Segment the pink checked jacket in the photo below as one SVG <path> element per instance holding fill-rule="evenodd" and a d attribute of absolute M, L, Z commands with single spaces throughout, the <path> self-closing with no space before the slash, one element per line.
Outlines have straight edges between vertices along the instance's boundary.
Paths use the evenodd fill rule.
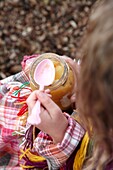
<path fill-rule="evenodd" d="M 84 129 L 81 126 L 78 122 L 74 120 L 71 116 L 66 113 L 64 113 L 67 119 L 68 119 L 69 125 L 66 132 L 64 137 L 61 143 L 55 144 L 49 135 L 41 131 L 35 135 L 35 139 L 30 132 L 29 125 L 26 122 L 28 114 L 27 106 L 25 102 L 27 98 L 30 94 L 31 90 L 29 86 L 29 78 L 27 73 L 29 64 L 28 59 L 32 59 L 38 56 L 34 55 L 32 56 L 25 56 L 22 62 L 22 72 L 18 73 L 0 81 L 0 168 L 4 168 L 7 170 L 13 169 L 16 170 L 20 170 L 25 168 L 30 169 L 36 168 L 37 169 L 50 169 L 54 170 L 61 169 L 68 169 L 71 163 L 70 164 L 72 153 L 76 152 L 76 148 L 80 145 L 79 144 L 85 133 Z M 34 160 L 29 158 L 29 154 L 37 156 L 39 159 Z M 3 158 L 6 159 L 5 163 L 3 162 Z M 31 132 L 34 133 L 32 128 Z M 27 67 L 25 66 L 27 62 Z M 30 142 L 31 139 L 31 144 Z"/>

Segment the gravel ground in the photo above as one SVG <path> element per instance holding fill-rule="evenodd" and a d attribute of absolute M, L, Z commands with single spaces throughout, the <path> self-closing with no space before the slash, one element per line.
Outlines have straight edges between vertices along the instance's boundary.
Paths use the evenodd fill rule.
<path fill-rule="evenodd" d="M 96 0 L 0 0 L 0 79 L 2 79 L 18 72 L 22 69 L 20 63 L 24 55 L 30 55 L 35 53 L 54 52 L 61 55 L 67 55 L 73 58 L 78 56 L 78 52 L 80 48 L 80 41 L 83 36 L 86 29 L 87 24 L 89 15 L 92 7 Z"/>

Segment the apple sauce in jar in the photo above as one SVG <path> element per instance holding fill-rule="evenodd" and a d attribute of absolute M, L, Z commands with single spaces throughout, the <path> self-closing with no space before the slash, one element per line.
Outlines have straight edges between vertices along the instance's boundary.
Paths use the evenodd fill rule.
<path fill-rule="evenodd" d="M 53 82 L 50 86 L 45 86 L 44 89 L 49 89 L 52 96 L 52 100 L 64 111 L 65 111 L 71 108 L 71 104 L 70 97 L 73 93 L 74 88 L 75 78 L 72 70 L 69 64 L 63 59 L 58 55 L 54 53 L 44 53 L 36 58 L 34 62 L 31 64 L 30 73 L 30 85 L 32 90 L 40 89 L 39 88 L 39 86 L 34 79 L 34 72 L 36 68 L 36 67 L 41 61 L 45 59 L 49 59 L 53 62 L 55 70 L 55 78 Z"/>

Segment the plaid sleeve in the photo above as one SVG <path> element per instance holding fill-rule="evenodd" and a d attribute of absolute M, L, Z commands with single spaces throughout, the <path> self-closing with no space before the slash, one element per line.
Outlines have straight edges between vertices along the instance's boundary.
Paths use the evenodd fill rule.
<path fill-rule="evenodd" d="M 0 81 L 0 84 L 3 85 L 8 84 L 6 83 L 17 81 L 23 83 L 29 80 L 25 72 L 23 71 L 20 72 L 14 75 L 8 77 Z"/>
<path fill-rule="evenodd" d="M 15 170 L 19 170 L 23 169 L 18 165 L 20 164 L 19 155 L 19 145 L 22 139 L 16 135 L 14 137 L 12 133 L 13 132 L 15 132 L 15 130 L 19 131 L 20 126 L 22 127 L 26 124 L 27 114 L 20 117 L 17 116 L 18 113 L 23 105 L 24 104 L 21 104 L 17 105 L 18 101 L 17 98 L 12 98 L 13 92 L 13 88 L 17 87 L 19 88 L 24 84 L 29 81 L 28 75 L 25 73 L 28 71 L 25 70 L 26 64 L 26 60 L 30 59 L 29 58 L 29 56 L 27 56 L 27 59 L 23 61 L 24 63 L 23 70 L 20 72 L 14 75 L 8 77 L 2 80 L 0 80 L 0 169 Z M 30 88 L 31 87 L 27 87 L 27 89 L 25 89 L 23 88 L 20 93 L 21 97 L 27 96 L 31 93 Z M 5 160 L 5 162 L 3 161 L 6 157 L 8 161 Z M 7 158 L 9 155 L 9 159 Z"/>
<path fill-rule="evenodd" d="M 0 157 L 1 155 L 2 150 L 11 154 L 11 158 L 10 161 L 7 166 L 7 169 L 11 167 L 12 167 L 11 169 L 17 165 L 19 165 L 19 145 L 21 141 L 21 138 L 17 138 L 19 137 L 16 135 L 14 137 L 12 133 L 16 130 L 19 130 L 21 124 L 21 126 L 23 126 L 25 121 L 27 121 L 23 118 L 25 117 L 23 114 L 23 117 L 18 117 L 17 115 L 23 105 L 24 104 L 16 105 L 17 102 L 18 104 L 18 98 L 12 98 L 13 94 L 13 88 L 22 86 L 28 79 L 24 72 L 22 70 L 21 72 L 7 78 L 0 81 Z M 25 89 L 23 88 L 20 93 L 21 97 L 24 96 L 26 96 L 31 93 L 30 88 Z M 1 169 L 1 165 L 0 163 L 0 167 Z M 21 120 L 22 119 L 24 120 Z"/>
<path fill-rule="evenodd" d="M 34 144 L 34 150 L 40 154 L 41 156 L 45 157 L 48 163 L 48 165 L 49 169 L 53 169 L 55 170 L 63 166 L 74 150 L 75 150 L 81 139 L 84 135 L 85 131 L 84 130 L 78 122 L 77 122 L 71 117 L 67 114 L 65 114 L 68 120 L 69 124 L 69 125 L 63 139 L 61 143 L 55 144 L 54 144 L 52 140 L 48 135 L 43 132 L 40 132 L 37 138 L 35 139 Z"/>
<path fill-rule="evenodd" d="M 14 75 L 8 77 L 2 80 L 0 80 L 0 99 L 2 99 L 2 97 L 10 90 L 7 89 L 7 85 L 10 83 L 16 82 L 20 82 L 23 83 L 29 81 L 29 79 L 25 73 L 26 72 L 22 71 Z"/>

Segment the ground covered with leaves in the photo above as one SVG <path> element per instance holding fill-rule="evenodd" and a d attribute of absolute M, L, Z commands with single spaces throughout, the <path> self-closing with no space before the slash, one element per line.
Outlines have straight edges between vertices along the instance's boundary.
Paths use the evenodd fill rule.
<path fill-rule="evenodd" d="M 30 55 L 35 53 L 39 53 L 39 54 L 47 52 L 53 52 L 62 55 L 66 55 L 72 58 L 76 57 L 80 46 L 80 41 L 83 35 L 86 28 L 89 15 L 92 7 L 96 0 L 1 0 L 0 3 L 0 79 L 2 79 L 18 72 L 21 70 L 21 61 L 24 55 Z"/>

